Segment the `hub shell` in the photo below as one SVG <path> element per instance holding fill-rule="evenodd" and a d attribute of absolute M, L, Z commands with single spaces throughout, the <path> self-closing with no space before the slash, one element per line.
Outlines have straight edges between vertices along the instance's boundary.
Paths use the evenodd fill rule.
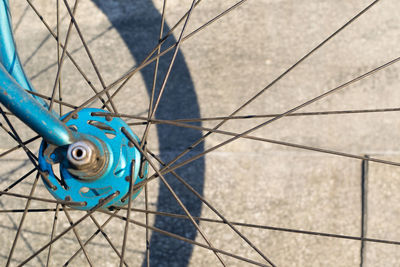
<path fill-rule="evenodd" d="M 45 173 L 47 177 L 42 177 L 47 189 L 57 200 L 68 200 L 76 202 L 86 202 L 86 205 L 82 207 L 73 207 L 78 209 L 89 210 L 98 204 L 100 199 L 104 198 L 119 190 L 119 195 L 102 208 L 114 206 L 123 206 L 127 204 L 129 198 L 126 197 L 129 191 L 130 177 L 132 177 L 132 185 L 136 184 L 144 180 L 147 175 L 148 168 L 147 164 L 142 162 L 141 154 L 135 146 L 130 145 L 128 138 L 121 131 L 123 126 L 139 144 L 139 139 L 122 119 L 103 116 L 92 116 L 92 112 L 108 112 L 100 109 L 88 108 L 80 111 L 65 124 L 72 130 L 75 131 L 89 141 L 97 145 L 101 157 L 106 157 L 106 162 L 104 168 L 95 176 L 90 179 L 86 177 L 80 177 L 76 171 L 72 171 L 71 166 L 65 157 L 69 146 L 55 148 L 53 152 L 49 153 L 46 151 L 49 145 L 44 141 L 42 141 L 39 152 L 39 168 Z M 132 200 L 140 193 L 140 189 L 133 193 Z M 142 163 L 146 164 L 143 168 L 142 177 L 139 176 Z M 58 173 L 56 165 L 60 165 Z"/>

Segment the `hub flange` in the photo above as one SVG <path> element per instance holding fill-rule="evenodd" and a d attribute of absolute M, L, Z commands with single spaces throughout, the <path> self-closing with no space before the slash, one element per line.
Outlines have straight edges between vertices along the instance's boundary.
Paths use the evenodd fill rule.
<path fill-rule="evenodd" d="M 122 119 L 109 116 L 91 116 L 95 112 L 109 113 L 100 109 L 88 108 L 80 111 L 65 124 L 77 134 L 78 141 L 68 146 L 60 147 L 50 146 L 43 140 L 39 152 L 39 166 L 46 177 L 42 177 L 45 184 L 50 193 L 58 200 L 68 200 L 76 202 L 85 202 L 86 206 L 74 208 L 88 210 L 97 205 L 101 199 L 119 190 L 119 195 L 104 207 L 123 206 L 129 201 L 127 197 L 131 178 L 134 185 L 144 180 L 147 174 L 147 163 L 143 163 L 143 159 L 138 149 L 133 146 L 121 130 L 123 128 L 127 129 L 132 137 L 139 143 L 139 139 Z M 132 193 L 132 200 L 140 193 L 140 189 Z"/>

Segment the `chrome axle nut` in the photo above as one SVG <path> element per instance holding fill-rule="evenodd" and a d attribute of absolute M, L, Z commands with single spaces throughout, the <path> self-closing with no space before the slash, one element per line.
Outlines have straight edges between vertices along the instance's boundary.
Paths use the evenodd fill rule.
<path fill-rule="evenodd" d="M 92 141 L 86 140 L 82 140 L 72 144 L 68 147 L 67 154 L 67 158 L 70 166 L 67 170 L 78 179 L 89 180 L 97 179 L 100 176 L 106 165 L 107 158 L 104 153 L 104 148 L 99 141 L 96 146 Z M 103 151 L 101 154 L 98 146 L 102 146 Z"/>
<path fill-rule="evenodd" d="M 90 164 L 93 160 L 94 153 L 94 149 L 95 149 L 92 144 L 86 141 L 79 141 L 75 143 L 70 145 L 67 152 L 67 157 L 69 162 L 74 166 L 79 168 Z"/>

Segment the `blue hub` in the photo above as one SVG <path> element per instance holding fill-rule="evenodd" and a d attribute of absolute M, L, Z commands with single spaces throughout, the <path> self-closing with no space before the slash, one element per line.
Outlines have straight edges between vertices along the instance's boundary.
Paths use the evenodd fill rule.
<path fill-rule="evenodd" d="M 100 109 L 88 108 L 80 111 L 65 124 L 77 135 L 77 142 L 68 146 L 56 147 L 42 141 L 39 153 L 39 165 L 44 174 L 42 178 L 49 192 L 58 200 L 67 200 L 77 202 L 86 202 L 85 206 L 76 208 L 84 210 L 89 210 L 98 204 L 100 199 L 104 198 L 115 192 L 119 191 L 119 195 L 104 207 L 119 206 L 127 205 L 129 188 L 131 177 L 133 186 L 146 178 L 148 169 L 147 163 L 144 163 L 140 153 L 121 130 L 124 127 L 139 144 L 139 139 L 122 119 L 109 116 L 91 116 L 92 112 L 107 112 Z M 133 199 L 140 193 L 140 189 L 133 192 L 131 199 Z M 78 162 L 82 159 L 87 161 Z"/>

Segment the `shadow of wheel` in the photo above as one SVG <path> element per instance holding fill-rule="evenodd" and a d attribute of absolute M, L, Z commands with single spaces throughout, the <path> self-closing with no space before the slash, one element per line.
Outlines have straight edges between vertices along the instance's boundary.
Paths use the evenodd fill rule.
<path fill-rule="evenodd" d="M 158 39 L 161 15 L 150 0 L 140 1 L 125 1 L 121 3 L 114 1 L 105 1 L 95 0 L 93 1 L 108 18 L 126 44 L 136 62 L 141 62 L 156 44 Z M 200 117 L 200 112 L 196 94 L 189 70 L 182 53 L 178 52 L 174 66 L 158 109 L 155 115 L 156 119 L 174 119 L 188 117 Z M 150 260 L 151 266 L 187 266 L 193 250 L 192 245 L 152 232 L 150 243 Z M 190 129 L 164 125 L 156 125 L 159 142 L 160 157 L 164 162 L 168 162 L 196 140 L 201 137 L 201 132 Z M 197 235 L 197 231 L 189 221 L 157 216 L 156 217 L 154 226 L 162 229 L 194 240 Z M 167 175 L 166 178 L 193 216 L 201 216 L 202 202 L 198 199 L 173 177 Z M 203 157 L 193 163 L 185 170 L 176 171 L 185 178 L 199 193 L 203 194 L 205 163 Z M 156 210 L 177 213 L 183 212 L 164 185 L 160 185 Z M 164 77 L 171 59 L 171 55 L 166 55 L 160 60 L 157 89 L 159 88 Z M 153 64 L 141 71 L 148 93 L 151 94 L 153 79 Z M 177 41 L 172 35 L 164 46 L 167 47 Z M 205 147 L 201 144 L 196 147 L 196 153 L 203 152 Z M 169 27 L 165 24 L 164 33 L 169 32 Z M 130 5 L 129 11 L 123 8 Z"/>

